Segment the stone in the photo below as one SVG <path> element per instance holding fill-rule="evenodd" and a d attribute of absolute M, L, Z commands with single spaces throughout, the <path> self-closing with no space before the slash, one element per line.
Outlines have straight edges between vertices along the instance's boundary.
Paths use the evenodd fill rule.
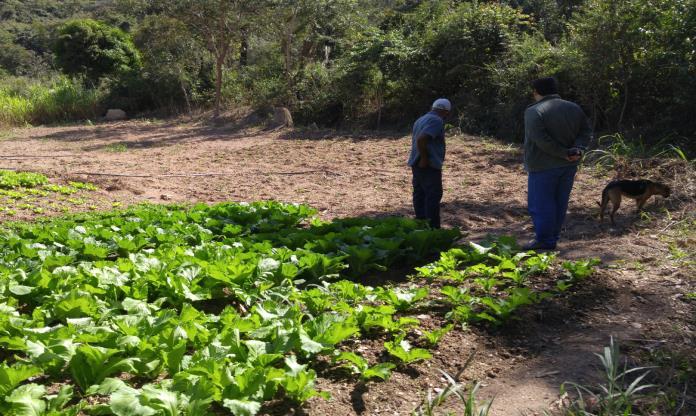
<path fill-rule="evenodd" d="M 115 121 L 124 120 L 128 117 L 127 116 L 126 112 L 120 109 L 109 109 L 105 115 L 105 119 L 108 121 Z"/>

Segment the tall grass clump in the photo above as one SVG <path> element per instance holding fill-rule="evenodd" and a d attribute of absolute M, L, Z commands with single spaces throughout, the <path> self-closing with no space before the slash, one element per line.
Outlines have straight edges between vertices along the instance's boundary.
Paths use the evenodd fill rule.
<path fill-rule="evenodd" d="M 655 390 L 656 385 L 648 384 L 645 380 L 653 367 L 640 367 L 628 368 L 627 360 L 621 357 L 618 344 L 611 337 L 609 346 L 604 347 L 603 354 L 594 354 L 600 359 L 604 373 L 603 382 L 595 386 L 587 386 L 572 382 L 565 382 L 561 387 L 562 397 L 568 397 L 565 393 L 569 390 L 574 393 L 575 399 L 561 403 L 561 411 L 552 413 L 547 412 L 543 413 L 548 416 L 554 415 L 563 416 L 631 416 L 641 414 L 666 414 L 664 413 L 652 413 L 657 397 L 663 395 L 658 390 L 646 395 L 647 390 Z"/>
<path fill-rule="evenodd" d="M 48 124 L 78 120 L 93 119 L 99 114 L 100 102 L 103 94 L 97 89 L 90 89 L 84 86 L 80 81 L 62 77 L 57 78 L 49 82 L 44 82 L 17 77 L 0 80 L 0 125 L 9 126 L 17 126 L 41 124 Z"/>

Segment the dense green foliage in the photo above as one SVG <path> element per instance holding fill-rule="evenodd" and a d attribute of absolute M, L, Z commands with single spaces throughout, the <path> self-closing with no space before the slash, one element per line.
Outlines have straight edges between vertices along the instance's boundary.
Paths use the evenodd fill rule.
<path fill-rule="evenodd" d="M 129 36 L 120 30 L 89 19 L 69 21 L 59 27 L 54 47 L 56 65 L 67 74 L 75 76 L 85 76 L 89 81 L 98 82 L 103 76 L 121 76 L 126 75 L 140 68 L 140 59 L 139 54 Z"/>
<path fill-rule="evenodd" d="M 551 74 L 559 78 L 563 95 L 579 102 L 591 117 L 597 130 L 617 131 L 659 140 L 675 133 L 692 138 L 696 127 L 690 114 L 696 87 L 696 53 L 693 48 L 693 33 L 696 26 L 696 2 L 692 0 L 510 0 L 500 2 L 451 0 L 389 1 L 342 0 L 260 1 L 115 0 L 106 2 L 13 0 L 0 5 L 0 73 L 44 77 L 59 68 L 101 79 L 104 103 L 121 105 L 128 111 L 163 109 L 178 111 L 218 103 L 221 107 L 250 104 L 257 109 L 279 104 L 289 107 L 300 122 L 334 125 L 349 124 L 407 126 L 439 95 L 453 99 L 456 112 L 450 123 L 470 132 L 493 134 L 510 139 L 521 138 L 521 114 L 530 101 L 530 79 Z M 104 23 L 81 23 L 81 33 L 98 32 L 113 40 L 108 47 L 72 49 L 74 53 L 102 56 L 90 61 L 52 53 L 65 35 L 65 19 L 91 17 Z M 140 68 L 129 38 L 133 39 L 143 60 Z M 122 76 L 123 69 L 141 68 L 128 76 Z"/>
<path fill-rule="evenodd" d="M 235 415 L 255 415 L 266 400 L 279 399 L 301 403 L 320 393 L 315 388 L 317 358 L 324 355 L 336 368 L 365 381 L 387 379 L 393 370 L 431 357 L 430 349 L 454 326 L 418 332 L 419 320 L 413 315 L 429 301 L 430 291 L 422 286 L 369 287 L 345 278 L 361 278 L 371 271 L 420 262 L 451 246 L 459 234 L 457 230 L 430 230 L 421 222 L 402 218 L 337 220 L 330 223 L 307 220 L 315 212 L 305 206 L 269 203 L 200 205 L 190 207 L 141 206 L 125 211 L 14 225 L 0 232 L 0 379 L 0 412 L 7 416 L 96 414 L 105 415 L 196 415 L 223 414 L 223 407 Z M 555 290 L 525 289 L 525 282 L 551 270 L 551 257 L 532 253 L 512 254 L 508 239 L 487 247 L 473 245 L 446 252 L 438 262 L 418 270 L 429 279 L 471 280 L 475 287 L 484 276 L 514 283 L 483 283 L 477 290 L 486 290 L 474 312 L 464 317 L 462 310 L 472 297 L 462 289 L 440 289 L 454 309 L 449 315 L 456 322 L 501 321 L 510 318 L 514 309 L 549 295 Z M 348 347 L 344 340 L 383 339 L 384 358 L 374 364 Z M 590 274 L 591 263 L 567 263 L 568 285 Z M 470 268 L 455 277 L 456 270 L 465 264 Z M 496 264 L 494 272 L 488 272 L 487 263 Z"/>

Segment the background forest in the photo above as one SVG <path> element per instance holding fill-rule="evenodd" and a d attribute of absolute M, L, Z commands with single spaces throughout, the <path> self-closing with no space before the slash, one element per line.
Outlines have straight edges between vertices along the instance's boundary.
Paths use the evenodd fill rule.
<path fill-rule="evenodd" d="M 636 143 L 666 141 L 686 146 L 696 131 L 696 119 L 693 114 L 696 91 L 696 0 L 518 0 L 484 1 L 431 0 L 129 0 L 3 0 L 0 4 L 0 124 L 19 125 L 95 119 L 111 106 L 133 113 L 176 114 L 211 108 L 217 113 L 241 106 L 262 110 L 274 106 L 288 106 L 298 123 L 337 127 L 400 128 L 407 126 L 439 95 L 453 99 L 456 113 L 449 123 L 465 132 L 519 141 L 522 136 L 522 111 L 530 102 L 529 80 L 551 74 L 559 79 L 563 96 L 581 103 L 599 132 L 621 132 Z"/>

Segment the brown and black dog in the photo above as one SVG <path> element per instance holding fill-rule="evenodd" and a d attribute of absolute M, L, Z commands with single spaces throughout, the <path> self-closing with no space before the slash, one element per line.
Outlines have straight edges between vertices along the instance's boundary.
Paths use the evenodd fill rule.
<path fill-rule="evenodd" d="M 640 211 L 649 198 L 654 195 L 661 195 L 666 198 L 670 196 L 670 188 L 666 185 L 648 180 L 616 180 L 609 183 L 604 189 L 602 193 L 602 200 L 600 204 L 600 222 L 603 221 L 605 211 L 609 201 L 612 201 L 612 210 L 610 216 L 612 225 L 614 225 L 614 215 L 619 208 L 623 196 L 636 200 L 637 211 Z"/>

